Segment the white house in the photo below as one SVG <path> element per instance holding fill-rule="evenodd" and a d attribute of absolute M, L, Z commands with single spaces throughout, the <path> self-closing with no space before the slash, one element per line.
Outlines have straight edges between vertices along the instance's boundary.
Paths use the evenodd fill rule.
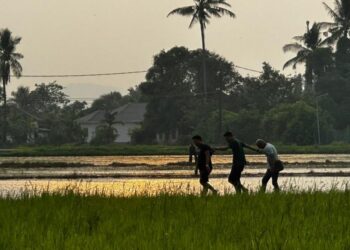
<path fill-rule="evenodd" d="M 144 116 L 146 112 L 147 103 L 129 103 L 110 112 L 114 116 L 114 120 L 113 127 L 118 131 L 118 135 L 115 141 L 117 143 L 127 143 L 131 142 L 131 135 L 132 131 L 140 127 L 144 120 Z M 95 137 L 96 129 L 101 125 L 105 124 L 106 111 L 102 110 L 97 110 L 92 113 L 78 119 L 77 121 L 83 129 L 86 129 L 88 134 L 87 138 L 87 142 L 89 142 Z"/>

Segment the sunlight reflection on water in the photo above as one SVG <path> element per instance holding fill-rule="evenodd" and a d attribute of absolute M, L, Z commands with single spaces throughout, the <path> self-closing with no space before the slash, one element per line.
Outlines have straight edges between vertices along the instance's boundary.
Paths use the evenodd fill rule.
<path fill-rule="evenodd" d="M 111 179 L 97 180 L 90 180 L 73 181 L 65 180 L 36 180 L 30 181 L 20 180 L 10 181 L 12 180 L 0 181 L 0 195 L 14 197 L 19 196 L 24 193 L 40 195 L 43 192 L 65 192 L 69 189 L 79 193 L 88 195 L 99 194 L 117 196 L 150 195 L 150 196 L 162 193 L 175 194 L 199 194 L 201 188 L 198 180 L 194 179 L 123 179 L 115 180 Z M 331 189 L 344 190 L 349 188 L 349 178 L 341 177 L 319 177 L 315 178 L 309 177 L 285 178 L 283 177 L 279 180 L 282 190 L 287 191 L 298 191 L 317 190 L 326 191 Z M 213 179 L 209 182 L 220 191 L 220 194 L 233 193 L 233 187 L 224 179 Z M 243 178 L 242 183 L 248 187 L 252 191 L 257 191 L 259 187 L 261 178 Z M 271 190 L 271 183 L 268 190 Z"/>

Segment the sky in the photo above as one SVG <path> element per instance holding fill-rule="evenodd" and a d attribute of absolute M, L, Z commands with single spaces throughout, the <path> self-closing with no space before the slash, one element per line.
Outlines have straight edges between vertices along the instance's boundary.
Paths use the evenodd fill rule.
<path fill-rule="evenodd" d="M 0 28 L 9 28 L 14 35 L 23 37 L 17 51 L 24 55 L 22 62 L 23 75 L 83 74 L 147 70 L 152 64 L 153 56 L 163 50 L 167 50 L 175 46 L 185 46 L 194 50 L 201 46 L 199 26 L 188 29 L 189 19 L 180 16 L 166 17 L 167 13 L 175 8 L 192 4 L 192 0 L 24 0 L 0 0 Z M 291 42 L 294 36 L 303 34 L 306 29 L 306 21 L 330 21 L 320 0 L 227 0 L 232 6 L 232 11 L 237 15 L 236 19 L 225 18 L 212 20 L 206 31 L 207 45 L 208 49 L 219 54 L 237 65 L 260 70 L 263 62 L 267 61 L 276 69 L 281 70 L 285 61 L 293 56 L 293 54 L 284 54 L 282 50 L 283 45 Z M 35 83 L 56 81 L 63 86 L 71 98 L 95 98 L 102 94 L 115 91 L 125 94 L 127 89 L 144 81 L 145 74 L 116 76 L 71 78 L 30 78 L 12 79 L 8 91 L 13 91 L 19 86 L 33 87 Z M 294 70 L 285 70 L 285 74 L 293 74 Z M 323 0 L 332 6 L 333 0 Z M 239 71 L 244 75 L 253 73 Z"/>

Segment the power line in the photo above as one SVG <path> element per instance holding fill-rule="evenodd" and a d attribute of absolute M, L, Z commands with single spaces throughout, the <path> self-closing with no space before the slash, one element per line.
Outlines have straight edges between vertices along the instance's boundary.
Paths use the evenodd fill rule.
<path fill-rule="evenodd" d="M 261 71 L 257 70 L 244 67 L 236 65 L 233 67 L 241 69 L 248 71 L 254 72 L 257 73 L 264 73 Z"/>
<path fill-rule="evenodd" d="M 106 73 L 98 73 L 78 74 L 47 74 L 49 75 L 33 74 L 23 75 L 20 77 L 25 78 L 60 78 L 79 77 L 98 77 L 109 76 L 124 75 L 137 74 L 146 73 L 149 71 L 145 70 L 141 70 L 137 71 L 118 72 Z M 256 73 L 264 73 L 261 71 L 257 70 L 237 65 L 234 65 L 235 68 L 237 68 Z"/>
<path fill-rule="evenodd" d="M 104 73 L 99 73 L 81 74 L 64 74 L 42 75 L 23 75 L 20 77 L 27 78 L 58 78 L 77 77 L 91 77 L 108 76 L 121 75 L 136 74 L 145 73 L 148 71 L 144 70 L 140 70 L 142 71 L 134 71 L 122 72 Z"/>
<path fill-rule="evenodd" d="M 152 97 L 163 98 L 182 97 L 197 97 L 205 95 L 206 94 L 202 92 L 200 92 L 198 93 L 179 94 L 160 95 L 152 95 Z M 66 97 L 67 100 L 72 101 L 79 101 L 92 102 L 96 100 L 100 99 L 100 97 Z M 37 98 L 32 98 L 29 100 L 36 101 L 40 101 L 45 100 L 44 98 L 36 97 Z M 211 91 L 206 93 L 207 94 L 212 96 L 217 94 L 219 92 L 215 91 Z M 13 98 L 12 98 L 8 100 L 11 102 L 16 100 Z"/>

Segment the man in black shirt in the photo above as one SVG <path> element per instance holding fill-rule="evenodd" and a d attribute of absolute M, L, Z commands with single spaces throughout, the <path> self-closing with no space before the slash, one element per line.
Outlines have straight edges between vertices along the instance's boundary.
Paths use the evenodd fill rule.
<path fill-rule="evenodd" d="M 219 150 L 224 151 L 230 149 L 232 150 L 233 158 L 233 162 L 231 172 L 228 179 L 229 181 L 234 187 L 237 193 L 246 192 L 249 190 L 242 185 L 240 180 L 242 171 L 243 171 L 246 164 L 246 159 L 245 155 L 244 148 L 248 148 L 252 150 L 257 151 L 257 150 L 251 147 L 240 141 L 233 136 L 232 132 L 226 132 L 224 135 L 225 139 L 229 146 L 220 148 L 216 148 L 216 150 Z"/>
<path fill-rule="evenodd" d="M 198 155 L 197 164 L 200 174 L 200 183 L 203 187 L 202 194 L 205 195 L 209 192 L 207 191 L 210 190 L 214 193 L 212 194 L 217 194 L 217 190 L 213 189 L 215 188 L 209 184 L 209 176 L 212 170 L 212 166 L 211 157 L 213 151 L 212 150 L 208 145 L 204 144 L 202 139 L 201 136 L 197 135 L 192 138 L 194 145 L 196 145 L 197 146 L 199 150 Z"/>

